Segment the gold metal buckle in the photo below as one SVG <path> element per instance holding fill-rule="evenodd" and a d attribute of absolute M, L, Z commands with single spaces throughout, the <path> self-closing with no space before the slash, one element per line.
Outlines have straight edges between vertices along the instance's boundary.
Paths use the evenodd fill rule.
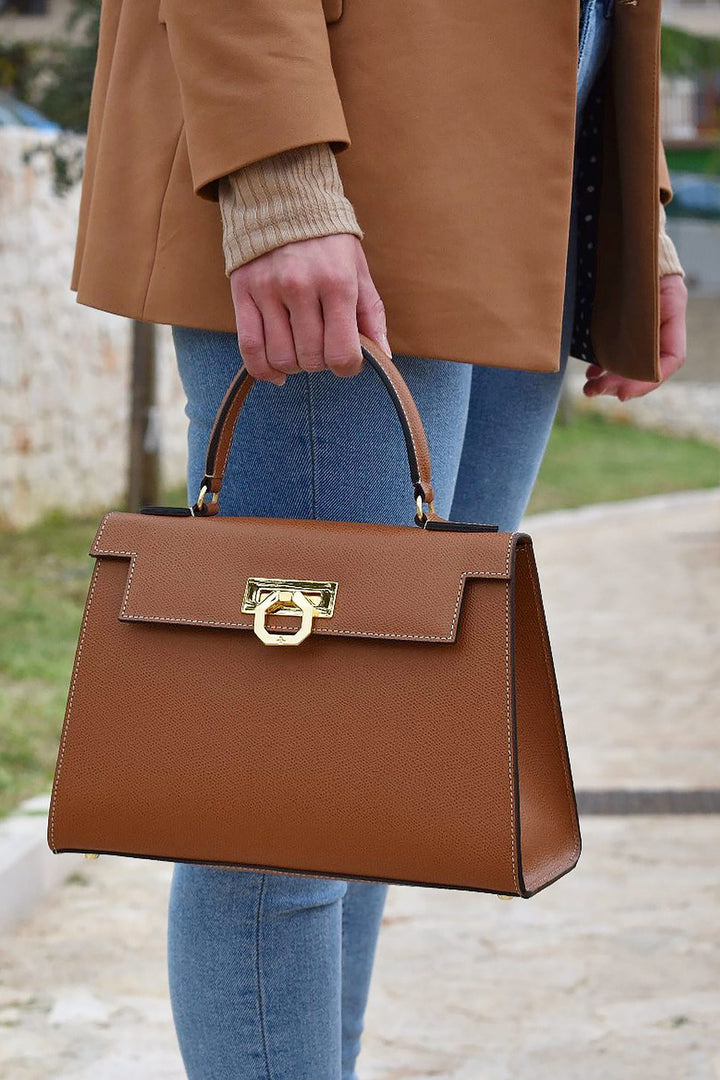
<path fill-rule="evenodd" d="M 207 485 L 202 485 L 195 504 L 190 508 L 194 512 L 195 510 L 202 512 L 208 492 L 208 488 Z M 218 492 L 210 492 L 210 502 L 215 504 L 218 500 Z"/>
<path fill-rule="evenodd" d="M 422 495 L 416 495 L 416 520 L 423 523 L 426 519 L 426 515 L 423 508 L 424 502 Z M 431 513 L 435 513 L 434 501 L 430 501 L 428 505 Z"/>
<path fill-rule="evenodd" d="M 257 637 L 266 645 L 298 645 L 310 635 L 314 618 L 330 618 L 333 614 L 338 582 L 301 581 L 280 579 L 248 578 L 241 611 L 254 614 L 253 628 Z M 293 634 L 268 630 L 265 620 L 269 614 L 300 616 L 300 625 Z"/>

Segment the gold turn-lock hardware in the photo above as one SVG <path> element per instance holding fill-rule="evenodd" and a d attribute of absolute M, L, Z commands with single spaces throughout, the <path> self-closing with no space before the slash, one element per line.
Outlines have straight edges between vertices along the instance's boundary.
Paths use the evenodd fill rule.
<path fill-rule="evenodd" d="M 338 582 L 299 581 L 282 579 L 248 578 L 241 612 L 254 614 L 253 628 L 257 637 L 266 645 L 298 645 L 310 635 L 314 618 L 330 618 L 333 614 Z M 300 625 L 294 633 L 270 631 L 265 623 L 268 615 L 275 615 L 300 617 Z"/>

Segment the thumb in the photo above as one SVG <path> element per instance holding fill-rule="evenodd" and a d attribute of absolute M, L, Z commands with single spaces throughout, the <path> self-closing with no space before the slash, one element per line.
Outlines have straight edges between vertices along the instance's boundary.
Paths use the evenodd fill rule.
<path fill-rule="evenodd" d="M 369 275 L 366 279 L 360 278 L 359 283 L 357 310 L 357 324 L 359 332 L 379 344 L 388 355 L 392 357 L 392 351 L 388 339 L 385 311 L 383 303 Z"/>

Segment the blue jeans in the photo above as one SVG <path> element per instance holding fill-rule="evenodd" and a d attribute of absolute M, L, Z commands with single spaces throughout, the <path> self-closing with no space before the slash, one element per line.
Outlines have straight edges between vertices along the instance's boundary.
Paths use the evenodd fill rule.
<path fill-rule="evenodd" d="M 386 884 L 176 864 L 169 908 L 169 969 L 172 1009 L 189 1080 L 357 1080 L 355 1071 L 376 943 L 387 888 Z M 282 388 L 266 383 L 255 385 L 241 417 L 221 498 L 221 513 L 411 524 L 415 508 L 399 423 L 377 376 L 367 365 L 356 378 L 341 379 L 328 372 L 291 375 Z M 496 522 L 502 530 L 515 530 L 527 505 L 554 418 L 567 357 L 573 313 L 576 213 L 572 208 L 560 366 L 556 374 L 542 374 L 403 356 L 394 357 L 415 397 L 429 437 L 438 513 L 458 520 Z M 174 327 L 173 335 L 189 418 L 188 494 L 194 501 L 203 471 L 205 447 L 218 404 L 241 359 L 235 334 Z M 581 108 L 607 47 L 610 25 L 608 0 L 583 0 L 577 104 Z"/>

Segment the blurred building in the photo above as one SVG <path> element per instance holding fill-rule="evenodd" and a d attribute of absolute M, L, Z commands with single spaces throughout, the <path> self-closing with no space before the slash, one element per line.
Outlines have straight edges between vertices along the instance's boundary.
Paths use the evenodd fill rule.
<path fill-rule="evenodd" d="M 679 74 L 663 73 L 661 80 L 661 120 L 663 136 L 668 142 L 697 143 L 700 147 L 708 141 L 717 145 L 720 140 L 720 60 L 717 67 Z M 664 24 L 700 38 L 720 39 L 720 0 L 665 0 L 662 6 Z"/>
<path fill-rule="evenodd" d="M 667 24 L 676 26 L 691 33 L 706 36 L 720 36 L 720 0 L 663 0 L 662 7 L 663 22 Z"/>
<path fill-rule="evenodd" d="M 28 41 L 45 41 L 67 36 L 66 22 L 72 7 L 72 0 L 0 0 L 0 44 L 8 45 Z"/>

